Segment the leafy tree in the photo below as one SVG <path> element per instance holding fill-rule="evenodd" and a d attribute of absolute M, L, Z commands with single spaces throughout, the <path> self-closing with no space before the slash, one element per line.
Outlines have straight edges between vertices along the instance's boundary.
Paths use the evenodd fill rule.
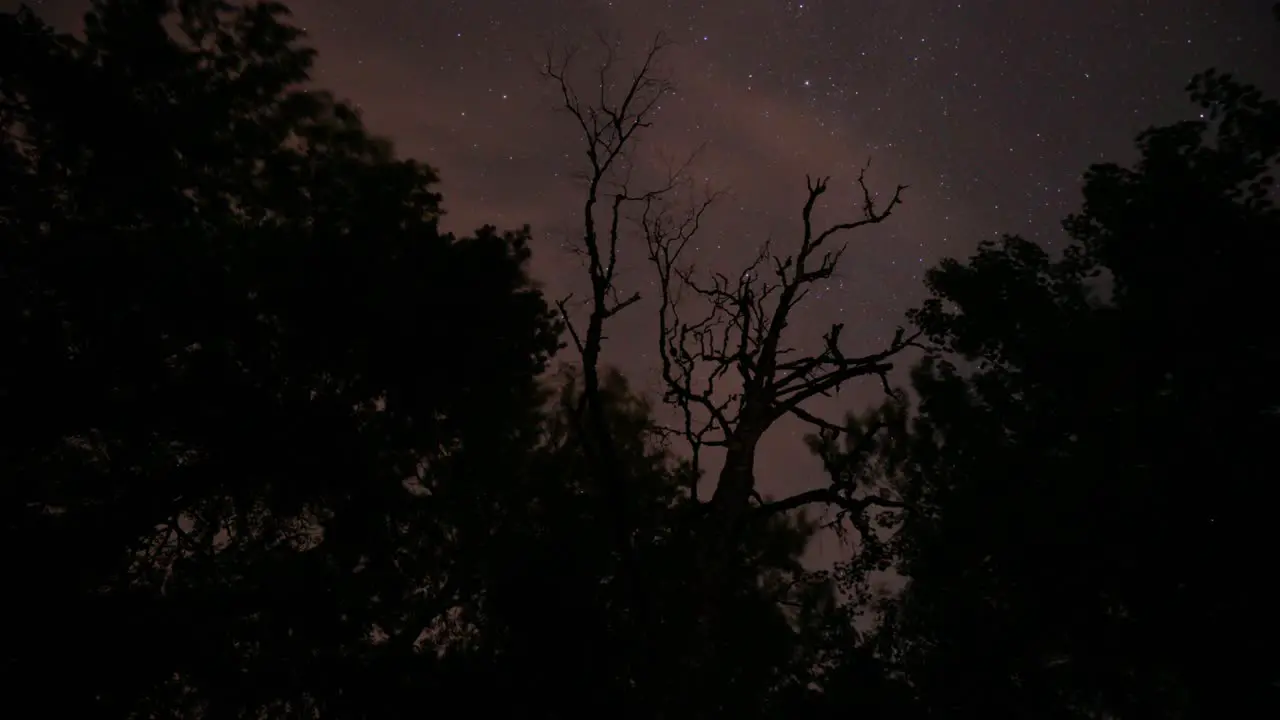
<path fill-rule="evenodd" d="M 15 633 L 4 645 L 5 673 L 49 708 L 99 717 L 220 717 L 295 714 L 386 717 L 403 711 L 407 677 L 421 696 L 446 663 L 414 649 L 481 576 L 476 555 L 453 551 L 482 544 L 505 479 L 524 471 L 544 396 L 537 379 L 556 344 L 556 324 L 525 273 L 528 232 L 500 233 L 488 227 L 462 240 L 439 232 L 435 173 L 425 165 L 395 158 L 389 143 L 367 133 L 353 108 L 306 84 L 313 55 L 279 3 L 202 0 L 98 0 L 85 17 L 83 39 L 53 33 L 28 7 L 0 15 L 0 228 L 0 330 L 8 341 L 0 367 L 3 554 L 11 587 L 18 588 Z"/>
<path fill-rule="evenodd" d="M 1136 140 L 1141 159 L 1132 168 L 1096 164 L 1085 176 L 1083 209 L 1064 223 L 1073 243 L 1060 258 L 1017 236 L 985 244 L 966 262 L 946 261 L 927 275 L 933 297 L 911 318 L 945 354 L 929 359 L 913 373 L 920 413 L 892 444 L 906 453 L 892 469 L 912 509 L 895 544 L 910 584 L 902 596 L 885 605 L 884 654 L 909 675 L 922 702 L 940 716 L 980 713 L 987 717 L 1212 717 L 1236 708 L 1254 713 L 1280 708 L 1272 648 L 1277 635 L 1268 494 L 1275 471 L 1269 444 L 1277 435 L 1279 341 L 1264 326 L 1276 307 L 1271 286 L 1280 235 L 1274 176 L 1280 154 L 1280 105 L 1230 76 L 1210 70 L 1194 78 L 1188 89 L 1204 118 L 1147 130 Z"/>

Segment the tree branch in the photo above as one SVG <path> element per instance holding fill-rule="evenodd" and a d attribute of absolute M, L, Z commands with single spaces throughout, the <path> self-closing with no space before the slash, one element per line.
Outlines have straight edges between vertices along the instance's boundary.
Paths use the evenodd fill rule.
<path fill-rule="evenodd" d="M 919 333 L 907 337 L 901 328 L 885 349 L 860 356 L 846 355 L 839 342 L 843 324 L 832 325 L 817 353 L 802 355 L 785 342 L 785 331 L 812 284 L 833 276 L 847 246 L 830 247 L 841 235 L 885 221 L 901 204 L 905 186 L 899 185 L 885 204 L 879 203 L 867 184 L 865 166 L 856 179 L 860 191 L 859 216 L 818 229 L 814 216 L 819 199 L 827 191 L 829 179 L 806 177 L 807 196 L 802 208 L 800 246 L 794 254 L 784 256 L 773 253 L 769 242 L 745 269 L 731 276 L 716 272 L 700 276 L 681 260 L 693 243 L 707 204 L 695 202 L 681 213 L 667 204 L 646 203 L 640 222 L 658 278 L 659 297 L 659 353 L 666 390 L 663 400 L 676 407 L 684 418 L 686 439 L 696 449 L 712 437 L 729 452 L 712 500 L 734 509 L 725 511 L 741 515 L 754 493 L 753 455 L 760 437 L 782 416 L 791 414 L 826 432 L 841 428 L 804 410 L 803 404 L 817 395 L 830 395 L 847 381 L 873 375 L 891 395 L 888 379 L 894 357 L 908 348 L 918 347 Z M 681 298 L 702 303 L 705 311 L 695 319 L 684 319 Z M 737 386 L 730 392 L 719 391 L 723 380 Z M 801 497 L 816 502 L 822 496 L 810 493 Z"/>
<path fill-rule="evenodd" d="M 834 505 L 854 515 L 863 515 L 868 508 L 873 507 L 900 509 L 907 507 L 903 502 L 872 495 L 855 498 L 842 496 L 833 488 L 825 487 L 802 492 L 787 498 L 762 504 L 756 509 L 763 514 L 773 514 L 785 512 L 818 503 Z"/>

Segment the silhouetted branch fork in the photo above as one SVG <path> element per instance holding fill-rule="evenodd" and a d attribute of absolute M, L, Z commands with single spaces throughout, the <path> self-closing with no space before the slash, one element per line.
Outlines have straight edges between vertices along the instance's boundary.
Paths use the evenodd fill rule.
<path fill-rule="evenodd" d="M 816 504 L 823 504 L 836 507 L 838 511 L 837 517 L 825 525 L 842 533 L 840 525 L 845 519 L 856 528 L 865 542 L 875 542 L 875 535 L 871 526 L 868 512 L 872 507 L 888 510 L 905 510 L 909 507 L 901 501 L 874 495 L 868 495 L 856 498 L 843 495 L 834 487 L 812 489 L 777 501 L 770 502 L 757 506 L 754 510 L 757 516 L 767 517 Z"/>
<path fill-rule="evenodd" d="M 706 411 L 710 419 L 726 438 L 737 420 L 726 415 L 726 411 L 735 398 L 731 396 L 723 402 L 718 403 L 713 399 L 715 387 L 714 380 L 707 382 L 708 388 L 701 392 L 696 392 L 691 389 L 692 381 L 692 370 L 682 372 L 682 377 L 678 377 L 671 370 L 664 368 L 663 373 L 666 388 L 663 399 L 669 403 L 673 402 L 687 412 L 691 410 L 686 405 L 695 405 Z"/>
<path fill-rule="evenodd" d="M 717 426 L 711 422 L 704 422 L 697 430 L 693 429 L 694 424 L 690 413 L 683 429 L 677 429 L 664 425 L 655 425 L 663 434 L 678 435 L 696 440 L 696 447 L 724 447 L 726 440 L 722 437 L 707 437 L 711 432 L 718 432 Z"/>
<path fill-rule="evenodd" d="M 581 355 L 585 350 L 582 340 L 573 323 L 569 314 L 568 307 L 568 303 L 573 299 L 573 294 L 571 293 L 563 299 L 557 301 L 557 307 L 560 312 L 562 320 L 574 343 L 576 348 Z"/>
<path fill-rule="evenodd" d="M 777 303 L 768 324 L 768 330 L 760 344 L 759 362 L 765 383 L 772 384 L 777 367 L 778 349 L 782 333 L 788 323 L 791 312 L 805 296 L 808 284 L 831 277 L 845 251 L 843 246 L 831 252 L 824 252 L 816 268 L 809 268 L 808 263 L 827 240 L 838 233 L 882 222 L 887 219 L 901 202 L 901 194 L 907 187 L 899 185 L 892 198 L 883 210 L 878 210 L 865 178 L 867 163 L 856 180 L 863 191 L 863 217 L 858 220 L 835 224 L 815 236 L 814 232 L 813 213 L 818 199 L 828 190 L 829 177 L 816 178 L 806 175 L 807 196 L 801 214 L 803 233 L 799 250 L 794 256 L 783 259 L 774 258 L 774 271 L 782 283 Z M 807 373 L 801 372 L 794 377 L 804 377 Z"/>
<path fill-rule="evenodd" d="M 613 317 L 629 306 L 637 302 L 642 298 L 640 292 L 635 292 L 625 300 L 615 301 L 613 305 L 606 307 L 603 312 L 603 318 L 606 319 Z"/>
<path fill-rule="evenodd" d="M 832 390 L 838 390 L 844 383 L 856 378 L 875 375 L 880 378 L 888 393 L 892 392 L 888 385 L 887 375 L 894 367 L 892 363 L 873 363 L 869 364 L 842 367 L 805 380 L 801 385 L 782 389 L 775 392 L 773 399 L 775 403 L 771 417 L 779 417 L 795 410 L 803 402 L 816 396 L 829 394 Z"/>
<path fill-rule="evenodd" d="M 835 487 L 825 487 L 802 492 L 784 499 L 765 503 L 755 508 L 758 513 L 771 514 L 785 512 L 818 503 L 836 506 L 853 516 L 861 516 L 871 507 L 894 509 L 905 509 L 907 505 L 900 501 L 873 495 L 854 498 L 840 494 Z"/>
<path fill-rule="evenodd" d="M 810 413 L 799 406 L 789 408 L 789 412 L 798 418 L 815 426 L 821 430 L 825 430 L 835 434 L 850 432 L 848 425 L 840 425 L 824 419 Z"/>
<path fill-rule="evenodd" d="M 827 228 L 813 241 L 812 246 L 816 248 L 826 241 L 829 237 L 837 233 L 854 230 L 861 227 L 882 222 L 890 216 L 895 208 L 902 203 L 901 194 L 909 187 L 905 185 L 898 185 L 889 201 L 882 210 L 877 210 L 874 197 L 865 181 L 865 173 L 870 164 L 869 160 L 859 175 L 857 181 L 863 193 L 863 209 L 864 217 L 856 221 L 835 224 Z M 825 191 L 827 179 L 823 179 L 817 187 L 818 196 Z M 817 198 L 813 193 L 815 185 L 811 184 L 811 197 Z"/>
<path fill-rule="evenodd" d="M 904 338 L 904 332 L 900 327 L 889 347 L 880 352 L 853 358 L 844 357 L 838 346 L 839 336 L 844 325 L 836 323 L 825 337 L 827 349 L 823 354 L 779 364 L 778 369 L 788 369 L 788 374 L 772 386 L 773 397 L 780 405 L 780 412 L 791 412 L 795 406 L 807 399 L 839 388 L 844 382 L 861 376 L 878 375 L 888 394 L 892 394 L 886 375 L 894 367 L 887 360 L 909 347 L 924 348 L 916 341 L 921 335 L 920 331 Z"/>
<path fill-rule="evenodd" d="M 634 74 L 621 99 L 614 103 L 610 102 L 608 90 L 613 84 L 608 76 L 616 57 L 613 43 L 601 37 L 601 43 L 606 49 L 605 59 L 597 70 L 599 96 L 597 106 L 585 105 L 568 79 L 568 71 L 577 52 L 575 48 L 568 48 L 558 62 L 549 49 L 541 74 L 556 83 L 561 94 L 562 107 L 574 117 L 587 142 L 587 153 L 594 174 L 601 175 L 614 163 L 637 130 L 652 126 L 649 117 L 663 98 L 674 89 L 673 84 L 654 75 L 654 64 L 657 57 L 669 44 L 663 34 L 657 34 L 650 45 L 640 67 Z"/>
<path fill-rule="evenodd" d="M 708 412 L 722 434 L 737 467 L 723 470 L 717 495 L 737 497 L 736 504 L 748 498 L 754 480 L 734 474 L 750 473 L 751 461 L 742 456 L 752 454 L 760 436 L 775 420 L 789 413 L 827 432 L 842 429 L 807 412 L 800 405 L 815 395 L 829 395 L 847 381 L 862 376 L 876 376 L 889 393 L 887 373 L 894 367 L 887 360 L 913 344 L 918 334 L 906 339 L 900 331 L 885 350 L 858 357 L 847 357 L 839 346 L 842 325 L 835 325 L 824 337 L 823 349 L 815 355 L 781 360 L 795 352 L 780 341 L 793 309 L 805 298 L 813 282 L 832 276 L 845 251 L 845 246 L 823 251 L 822 246 L 838 233 L 883 221 L 898 207 L 905 186 L 900 186 L 885 206 L 879 208 L 866 182 L 864 169 L 857 179 L 862 191 L 862 218 L 832 225 L 815 235 L 813 213 L 819 197 L 827 190 L 829 178 L 806 177 L 807 196 L 802 214 L 804 233 L 798 252 L 784 258 L 770 253 L 768 243 L 746 269 L 735 277 L 713 272 L 701 280 L 694 277 L 691 268 L 677 267 L 677 259 L 693 235 L 672 229 L 698 225 L 673 220 L 667 209 L 647 204 L 641 220 L 649 246 L 650 258 L 658 271 L 661 298 L 659 351 L 663 358 L 664 399 L 687 412 L 696 407 Z M 712 401 L 716 381 L 733 369 L 743 384 L 736 415 L 728 416 L 725 404 Z M 693 323 L 680 323 L 674 301 L 677 288 L 690 291 L 709 306 L 705 316 Z M 761 264 L 768 261 L 778 282 L 761 281 L 758 274 Z M 702 365 L 703 391 L 691 388 L 695 367 Z"/>

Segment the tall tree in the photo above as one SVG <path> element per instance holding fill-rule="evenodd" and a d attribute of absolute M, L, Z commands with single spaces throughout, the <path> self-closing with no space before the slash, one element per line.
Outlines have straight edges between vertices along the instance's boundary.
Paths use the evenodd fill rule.
<path fill-rule="evenodd" d="M 885 378 L 895 357 L 915 340 L 900 332 L 885 349 L 858 356 L 841 347 L 839 324 L 830 330 L 815 353 L 799 355 L 784 332 L 811 285 L 832 276 L 843 254 L 848 233 L 886 221 L 901 203 L 903 186 L 881 199 L 858 177 L 862 192 L 850 217 L 819 226 L 814 207 L 827 189 L 827 180 L 809 178 L 795 253 L 775 254 L 766 246 L 752 266 L 704 278 L 691 273 L 685 254 L 717 195 L 690 193 L 688 163 L 671 168 L 666 176 L 645 187 L 636 175 L 635 150 L 662 99 L 674 89 L 658 67 L 667 42 L 659 35 L 632 72 L 620 75 L 614 43 L 602 42 L 604 57 L 596 71 L 581 75 L 578 53 L 548 54 L 544 73 L 558 92 L 563 109 L 580 132 L 587 163 L 581 244 L 591 291 L 578 318 L 573 317 L 579 308 L 566 300 L 560 304 L 574 346 L 583 361 L 583 388 L 578 416 L 597 478 L 612 488 L 618 528 L 630 527 L 626 512 L 630 480 L 614 460 L 615 444 L 602 415 L 598 365 L 608 322 L 640 301 L 640 294 L 622 292 L 615 275 L 628 236 L 645 244 L 657 277 L 658 341 L 665 400 L 685 421 L 676 432 L 692 450 L 689 494 L 700 510 L 691 552 L 699 559 L 699 579 L 687 600 L 698 614 L 689 652 L 706 672 L 732 659 L 716 643 L 718 610 L 745 571 L 742 542 L 771 516 L 817 504 L 833 505 L 842 517 L 863 527 L 868 507 L 898 505 L 876 489 L 846 483 L 837 475 L 827 487 L 769 503 L 756 490 L 755 457 L 761 437 L 782 418 L 791 414 L 822 429 L 845 430 L 806 411 L 806 401 L 862 377 Z M 709 499 L 698 498 L 701 449 L 706 447 L 722 447 L 726 456 Z M 640 607 L 650 601 L 634 567 L 618 574 L 627 595 Z M 637 554 L 632 537 L 621 531 L 615 541 L 624 559 Z M 693 683 L 697 673 L 682 676 Z"/>
<path fill-rule="evenodd" d="M 895 444 L 908 455 L 893 469 L 912 511 L 897 542 L 908 590 L 887 606 L 886 644 L 931 710 L 946 716 L 977 712 L 989 717 L 1211 717 L 1238 709 L 1265 714 L 1280 709 L 1279 668 L 1270 651 L 1278 635 L 1274 582 L 1267 569 L 1272 551 L 1270 488 L 1275 471 L 1269 446 L 1279 431 L 1280 386 L 1275 375 L 1280 343 L 1265 327 L 1276 309 L 1271 275 L 1280 255 L 1280 218 L 1274 180 L 1280 156 L 1280 105 L 1232 77 L 1209 70 L 1187 87 L 1203 118 L 1151 129 L 1138 136 L 1136 165 L 1097 164 L 1086 173 L 1083 210 L 1064 223 L 1073 243 L 1060 258 L 1017 236 L 984 245 L 966 262 L 946 261 L 927 275 L 933 296 L 912 318 L 945 353 L 916 368 L 919 415 Z"/>
<path fill-rule="evenodd" d="M 533 472 L 528 513 L 513 513 L 501 536 L 477 623 L 486 628 L 484 653 L 494 655 L 493 698 L 507 704 L 500 712 L 545 713 L 548 717 L 607 711 L 627 717 L 780 717 L 809 701 L 810 687 L 824 661 L 824 641 L 837 630 L 831 582 L 823 573 L 809 572 L 799 560 L 814 528 L 802 519 L 775 515 L 743 538 L 741 570 L 718 608 L 721 643 L 733 649 L 732 661 L 713 667 L 688 654 L 687 637 L 697 624 L 699 607 L 690 601 L 698 585 L 697 532 L 703 512 L 688 493 L 688 462 L 665 447 L 648 404 L 630 392 L 623 376 L 606 368 L 600 375 L 603 405 L 615 444 L 615 461 L 627 464 L 629 516 L 635 552 L 628 567 L 613 543 L 616 527 L 608 487 L 597 481 L 577 418 L 583 382 L 579 371 L 566 374 L 556 411 L 547 419 L 545 441 Z M 626 569 L 637 573 L 646 601 L 638 604 L 617 580 Z"/>
<path fill-rule="evenodd" d="M 387 717 L 406 710 L 396 688 L 409 676 L 426 692 L 437 655 L 414 649 L 469 593 L 482 568 L 458 547 L 483 547 L 502 482 L 524 470 L 544 397 L 537 379 L 556 344 L 556 323 L 526 273 L 527 233 L 482 229 L 471 239 L 441 234 L 434 171 L 394 156 L 390 144 L 367 133 L 353 108 L 306 84 L 313 55 L 279 3 L 206 0 L 96 0 L 85 18 L 83 39 L 54 33 L 28 8 L 0 15 L 0 254 L 0 324 L 7 346 L 0 366 L 3 560 L 17 602 L 4 650 L 5 674 L 51 709 L 98 717 L 241 717 L 325 711 L 326 716 Z"/>

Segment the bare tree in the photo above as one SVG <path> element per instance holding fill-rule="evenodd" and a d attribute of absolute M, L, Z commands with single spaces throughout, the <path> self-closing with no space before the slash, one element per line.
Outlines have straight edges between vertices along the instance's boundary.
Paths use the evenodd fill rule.
<path fill-rule="evenodd" d="M 605 484 L 614 516 L 615 546 L 621 561 L 619 574 L 614 580 L 618 594 L 626 600 L 637 619 L 647 616 L 648 595 L 637 582 L 631 524 L 626 493 L 628 465 L 619 461 L 607 417 L 599 366 L 606 322 L 641 299 L 638 293 L 623 297 L 616 285 L 619 248 L 628 208 L 672 193 L 683 171 L 677 169 L 663 182 L 640 192 L 633 190 L 630 183 L 634 149 L 641 131 L 648 128 L 663 99 L 672 93 L 675 87 L 658 73 L 655 63 L 668 42 L 660 33 L 654 38 L 637 70 L 620 80 L 615 70 L 617 44 L 601 36 L 605 57 L 596 70 L 592 92 L 586 96 L 579 93 L 570 77 L 578 49 L 570 48 L 558 56 L 549 49 L 541 72 L 558 91 L 562 109 L 571 117 L 580 132 L 587 160 L 581 242 L 575 249 L 584 257 L 590 285 L 585 327 L 575 324 L 570 311 L 572 295 L 557 303 L 565 325 L 582 362 L 582 388 L 574 419 L 593 476 Z M 625 627 L 620 631 L 631 636 L 624 645 L 644 642 Z M 633 690 L 624 681 L 618 691 L 627 695 Z M 625 708 L 630 700 L 620 700 Z"/>
<path fill-rule="evenodd" d="M 627 205 L 649 201 L 674 190 L 675 175 L 664 185 L 634 194 L 629 185 L 632 152 L 640 131 L 651 126 L 651 119 L 662 99 L 675 90 L 672 84 L 660 76 L 655 67 L 656 59 L 668 44 L 664 36 L 658 35 L 649 47 L 642 63 L 624 83 L 615 76 L 616 44 L 600 36 L 606 56 L 597 69 L 592 97 L 580 96 L 569 75 L 578 50 L 572 47 L 558 57 L 548 49 L 542 72 L 558 89 L 563 110 L 567 112 L 580 130 L 588 163 L 582 221 L 581 247 L 575 248 L 585 257 L 591 295 L 587 301 L 588 313 L 585 329 L 575 325 L 570 315 L 571 296 L 557 303 L 572 340 L 582 360 L 583 386 L 580 413 L 591 428 L 588 451 L 601 468 L 614 469 L 612 442 L 607 429 L 601 396 L 599 362 L 606 322 L 640 299 L 639 292 L 623 298 L 615 285 L 619 244 Z"/>
<path fill-rule="evenodd" d="M 568 72 L 577 53 L 571 49 L 558 59 L 548 52 L 544 73 L 558 88 L 564 108 L 580 128 L 589 164 L 583 215 L 582 247 L 592 288 L 585 330 L 577 328 L 569 318 L 568 298 L 559 304 L 584 367 L 583 417 L 594 429 L 596 460 L 611 473 L 610 444 L 600 401 L 598 366 L 606 322 L 641 298 L 638 292 L 622 298 L 614 283 L 621 235 L 632 207 L 658 279 L 659 354 L 666 402 L 678 409 L 696 469 L 703 447 L 723 447 L 726 457 L 708 507 L 730 537 L 750 514 L 781 512 L 814 503 L 832 504 L 865 532 L 861 519 L 870 506 L 897 506 L 894 500 L 878 495 L 858 495 L 845 475 L 831 466 L 831 485 L 764 504 L 755 489 L 754 457 L 762 435 L 787 414 L 798 417 L 826 435 L 845 433 L 850 427 L 820 418 L 803 407 L 813 397 L 831 394 L 856 377 L 875 376 L 887 390 L 892 358 L 915 343 L 920 334 L 906 335 L 901 327 L 887 347 L 870 354 L 851 356 L 841 348 L 842 324 L 832 325 L 817 353 L 802 354 L 785 343 L 784 331 L 812 285 L 832 277 L 846 250 L 849 233 L 885 221 L 901 203 L 905 186 L 900 185 L 881 203 L 866 182 L 866 166 L 856 179 L 862 195 L 856 216 L 821 228 L 814 221 L 815 206 L 828 187 L 828 178 L 806 178 L 808 195 L 801 212 L 802 230 L 799 249 L 792 255 L 773 254 L 767 244 L 750 266 L 732 276 L 717 272 L 700 281 L 683 261 L 718 193 L 709 193 L 683 208 L 676 197 L 687 186 L 686 165 L 673 169 L 657 186 L 638 193 L 629 188 L 631 153 L 660 103 L 675 87 L 657 71 L 656 61 L 668 44 L 660 34 L 649 46 L 641 64 L 622 82 L 615 75 L 615 45 L 602 38 L 606 56 L 597 71 L 590 101 L 576 90 Z M 683 295 L 691 294 L 702 299 L 707 310 L 694 320 L 681 317 Z"/>
<path fill-rule="evenodd" d="M 878 379 L 887 393 L 892 393 L 887 377 L 893 357 L 916 344 L 919 333 L 907 336 L 901 327 L 887 347 L 870 354 L 851 356 L 840 347 L 843 324 L 834 324 L 824 336 L 820 352 L 805 354 L 786 344 L 785 332 L 792 314 L 808 294 L 812 285 L 832 277 L 846 251 L 848 233 L 885 221 L 900 204 L 905 186 L 898 186 L 888 200 L 879 204 L 866 182 L 866 166 L 856 179 L 862 195 L 859 215 L 819 228 L 813 217 L 817 201 L 828 189 L 828 178 L 806 178 L 808 195 L 801 213 L 802 231 L 799 249 L 791 255 L 774 254 L 767 245 L 747 268 L 731 277 L 718 272 L 701 281 L 680 261 L 701 226 L 701 217 L 714 197 L 698 202 L 687 212 L 675 212 L 659 198 L 646 199 L 640 222 L 659 281 L 659 353 L 666 401 L 679 409 L 684 424 L 681 431 L 692 448 L 695 464 L 701 447 L 722 447 L 726 455 L 709 505 L 730 540 L 750 514 L 782 512 L 815 503 L 834 505 L 866 535 L 865 512 L 871 506 L 898 507 L 900 503 L 883 495 L 859 494 L 846 469 L 827 463 L 831 484 L 774 502 L 763 503 L 755 488 L 754 458 L 760 439 L 777 421 L 790 414 L 812 425 L 825 438 L 854 431 L 869 439 L 880 429 L 833 423 L 805 410 L 805 401 L 837 391 L 848 381 L 869 375 Z M 693 320 L 681 316 L 681 296 L 690 292 L 702 300 L 706 310 Z M 718 385 L 727 378 L 733 390 L 725 393 Z"/>

